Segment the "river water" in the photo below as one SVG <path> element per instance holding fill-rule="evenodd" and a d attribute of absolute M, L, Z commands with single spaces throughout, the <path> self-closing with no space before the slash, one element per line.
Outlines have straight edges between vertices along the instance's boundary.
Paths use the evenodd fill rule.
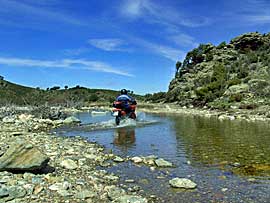
<path fill-rule="evenodd" d="M 86 138 L 90 141 L 97 142 L 120 156 L 140 156 L 155 155 L 171 162 L 176 166 L 173 168 L 159 169 L 152 171 L 146 166 L 137 166 L 130 162 L 121 163 L 105 170 L 107 170 L 121 176 L 123 181 L 126 179 L 134 179 L 136 184 L 146 191 L 146 194 L 152 194 L 162 198 L 166 202 L 261 202 L 270 203 L 270 127 L 269 123 L 259 123 L 243 121 L 221 121 L 215 118 L 207 118 L 196 116 L 178 115 L 152 114 L 138 113 L 138 122 L 128 121 L 116 129 L 113 119 L 110 114 L 98 116 L 93 116 L 87 112 L 75 115 L 83 122 L 82 126 L 58 129 L 56 133 L 62 136 L 81 136 Z M 198 184 L 197 188 L 193 190 L 172 189 L 169 185 L 169 180 L 176 177 L 188 178 Z M 130 182 L 130 187 L 134 184 Z"/>

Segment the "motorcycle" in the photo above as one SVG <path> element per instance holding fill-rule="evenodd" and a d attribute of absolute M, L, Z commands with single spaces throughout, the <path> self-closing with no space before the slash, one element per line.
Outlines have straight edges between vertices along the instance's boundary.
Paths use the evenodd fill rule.
<path fill-rule="evenodd" d="M 136 108 L 136 104 L 133 103 L 129 104 L 129 109 L 126 109 L 124 108 L 125 104 L 123 102 L 119 101 L 115 101 L 113 104 L 114 109 L 112 111 L 112 116 L 116 117 L 115 118 L 115 121 L 116 125 L 119 125 L 121 120 L 125 119 L 126 118 L 130 118 L 135 120 L 136 118 L 136 114 L 135 112 Z"/>

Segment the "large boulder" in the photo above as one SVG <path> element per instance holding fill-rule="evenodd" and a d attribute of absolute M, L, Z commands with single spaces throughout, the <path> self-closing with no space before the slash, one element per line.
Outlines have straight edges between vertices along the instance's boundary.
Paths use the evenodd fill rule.
<path fill-rule="evenodd" d="M 10 146 L 3 156 L 0 157 L 0 171 L 12 171 L 10 172 L 23 171 L 34 172 L 43 169 L 47 164 L 49 160 L 49 158 L 45 155 L 37 148 L 32 145 L 32 144 L 25 142 L 21 140 L 18 140 L 13 143 Z"/>

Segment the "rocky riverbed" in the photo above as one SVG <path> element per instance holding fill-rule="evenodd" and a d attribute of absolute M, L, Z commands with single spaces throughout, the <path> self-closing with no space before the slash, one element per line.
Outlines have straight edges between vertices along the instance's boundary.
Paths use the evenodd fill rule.
<path fill-rule="evenodd" d="M 63 202 L 67 203 L 82 202 L 132 202 L 136 203 L 153 202 L 154 200 L 150 198 L 146 198 L 142 196 L 142 191 L 133 189 L 119 183 L 119 177 L 113 174 L 106 172 L 106 168 L 129 159 L 118 157 L 111 153 L 105 153 L 104 148 L 96 143 L 91 143 L 79 137 L 68 138 L 62 137 L 58 137 L 50 133 L 49 130 L 65 123 L 64 121 L 45 119 L 39 119 L 27 114 L 5 116 L 0 123 L 0 158 L 1 162 L 0 167 L 0 202 L 20 203 L 27 202 Z M 68 119 L 65 124 L 74 123 L 75 119 Z"/>

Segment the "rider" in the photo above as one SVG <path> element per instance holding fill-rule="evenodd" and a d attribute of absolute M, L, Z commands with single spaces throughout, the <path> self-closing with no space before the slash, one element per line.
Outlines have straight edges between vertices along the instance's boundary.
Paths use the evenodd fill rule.
<path fill-rule="evenodd" d="M 122 102 L 122 107 L 126 112 L 127 113 L 131 112 L 131 109 L 130 104 L 135 105 L 137 104 L 136 100 L 130 96 L 128 95 L 128 91 L 126 89 L 122 89 L 120 92 L 122 93 L 116 98 L 116 101 Z"/>

